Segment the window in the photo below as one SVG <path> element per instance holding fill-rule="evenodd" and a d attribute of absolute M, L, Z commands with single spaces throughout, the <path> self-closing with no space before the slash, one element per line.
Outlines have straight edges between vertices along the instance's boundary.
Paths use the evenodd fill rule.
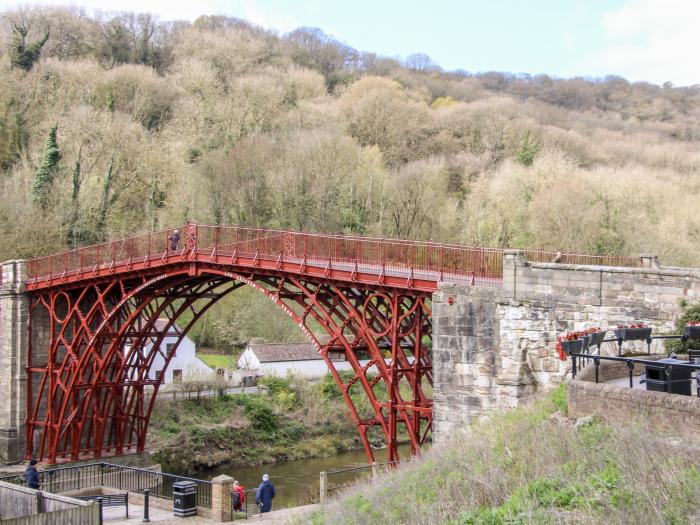
<path fill-rule="evenodd" d="M 175 355 L 175 349 L 174 351 L 175 343 L 167 343 L 166 346 L 166 355 L 169 356 L 172 354 Z"/>
<path fill-rule="evenodd" d="M 216 372 L 217 376 L 221 377 L 222 379 L 224 376 L 224 372 L 225 372 L 223 368 L 218 368 Z"/>
<path fill-rule="evenodd" d="M 157 380 L 161 380 L 162 370 L 158 370 L 156 371 L 155 372 L 155 379 Z"/>
<path fill-rule="evenodd" d="M 173 370 L 173 383 L 182 383 L 182 370 L 180 369 L 177 369 Z"/>

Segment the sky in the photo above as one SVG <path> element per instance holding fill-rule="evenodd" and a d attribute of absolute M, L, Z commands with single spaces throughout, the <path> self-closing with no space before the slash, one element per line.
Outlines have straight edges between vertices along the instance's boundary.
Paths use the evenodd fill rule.
<path fill-rule="evenodd" d="M 700 84 L 700 68 L 696 67 L 700 51 L 700 0 L 423 0 L 196 0 L 42 0 L 30 2 L 23 0 L 0 0 L 0 11 L 28 5 L 70 5 L 83 7 L 88 10 L 148 12 L 156 14 L 163 20 L 185 19 L 192 20 L 203 14 L 221 14 L 240 18 L 283 34 L 301 26 L 317 27 L 338 40 L 356 49 L 390 57 L 404 58 L 413 53 L 425 53 L 445 70 L 463 69 L 470 72 L 503 71 L 514 73 L 547 74 L 559 77 L 601 77 L 611 74 L 620 75 L 632 81 L 647 81 L 660 84 L 668 81 L 677 86 Z"/>

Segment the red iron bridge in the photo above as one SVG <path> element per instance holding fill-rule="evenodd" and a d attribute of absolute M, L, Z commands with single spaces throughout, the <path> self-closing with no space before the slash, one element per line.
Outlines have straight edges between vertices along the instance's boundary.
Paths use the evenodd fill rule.
<path fill-rule="evenodd" d="M 498 287 L 502 279 L 503 250 L 416 241 L 307 233 L 269 229 L 201 225 L 190 221 L 180 229 L 182 239 L 174 250 L 169 241 L 170 229 L 73 250 L 28 261 L 26 288 L 31 297 L 27 370 L 26 455 L 55 463 L 145 450 L 147 429 L 163 374 L 150 380 L 154 358 L 160 353 L 167 367 L 182 338 L 203 314 L 219 300 L 243 286 L 252 286 L 284 311 L 317 348 L 342 392 L 370 462 L 375 460 L 367 431 L 378 427 L 386 438 L 388 461 L 398 461 L 397 436 L 404 435 L 417 455 L 432 427 L 431 296 L 441 282 Z M 639 266 L 638 258 L 587 256 L 526 249 L 525 254 L 530 261 Z M 178 322 L 179 342 L 165 351 L 160 347 L 166 333 Z M 352 376 L 338 374 L 332 362 L 340 356 L 352 365 Z M 370 409 L 356 406 L 354 392 L 367 396 Z M 166 325 L 156 324 L 157 319 L 167 319 Z"/>

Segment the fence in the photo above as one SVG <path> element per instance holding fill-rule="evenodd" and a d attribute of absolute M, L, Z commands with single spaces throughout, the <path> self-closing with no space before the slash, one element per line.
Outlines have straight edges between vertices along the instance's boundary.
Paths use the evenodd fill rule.
<path fill-rule="evenodd" d="M 378 475 L 380 471 L 386 470 L 398 464 L 398 462 L 390 462 L 380 463 L 374 462 L 373 464 L 330 471 L 321 471 L 319 477 L 319 502 L 324 504 L 329 496 L 342 490 L 356 485 L 368 479 L 375 479 Z M 333 484 L 329 479 L 338 476 L 344 478 Z M 351 473 L 361 473 L 365 475 L 352 474 L 348 476 Z"/>
<path fill-rule="evenodd" d="M 613 266 L 622 267 L 630 267 L 637 268 L 642 267 L 642 257 L 603 255 L 591 255 L 572 253 L 566 253 L 534 249 L 524 249 L 522 251 L 526 259 L 531 262 L 568 264 L 575 265 Z"/>
<path fill-rule="evenodd" d="M 198 390 L 181 390 L 177 389 L 167 390 L 159 389 L 157 396 L 157 401 L 170 401 L 186 399 L 189 400 L 207 397 L 214 397 L 227 395 L 248 394 L 260 395 L 265 394 L 269 395 L 269 389 L 263 385 L 259 385 L 252 387 L 246 387 L 240 386 Z M 153 393 L 152 392 L 145 393 L 148 400 Z"/>
<path fill-rule="evenodd" d="M 687 395 L 692 395 L 692 382 L 696 383 L 696 395 L 700 398 L 700 356 L 696 357 L 697 351 L 690 350 L 689 355 L 693 357 L 687 362 L 669 358 L 657 361 L 657 360 L 630 357 L 610 356 L 588 353 L 572 353 L 572 375 L 574 379 L 584 366 L 592 362 L 594 366 L 594 383 L 600 383 L 600 373 L 601 361 L 625 364 L 627 371 L 629 388 L 634 388 L 634 373 L 637 364 L 646 368 L 644 373 L 647 377 L 642 381 L 648 385 L 646 389 L 671 393 L 678 393 L 683 392 Z M 651 336 L 645 340 L 650 354 L 651 340 L 658 339 L 664 340 L 675 339 L 686 341 L 688 337 L 677 335 Z M 618 343 L 618 353 L 621 353 L 622 339 L 608 339 L 603 342 Z M 689 383 L 688 387 L 679 389 L 674 385 L 679 385 Z M 651 368 L 655 372 L 654 377 L 649 377 L 648 372 Z"/>
<path fill-rule="evenodd" d="M 162 230 L 128 238 L 85 247 L 27 261 L 27 277 L 32 281 L 65 276 L 132 263 L 158 261 L 167 263 L 190 256 L 199 257 L 230 256 L 232 261 L 238 256 L 254 257 L 256 261 L 297 262 L 304 264 L 341 267 L 386 274 L 408 271 L 427 274 L 436 279 L 470 278 L 483 284 L 500 282 L 502 278 L 502 265 L 503 249 L 467 246 L 408 240 L 310 233 L 259 228 L 199 225 L 191 222 L 181 230 L 186 234 L 176 250 L 170 250 L 168 237 L 171 230 Z M 542 250 L 524 250 L 525 255 L 530 261 L 640 267 L 641 259 L 637 257 L 583 255 Z"/>
<path fill-rule="evenodd" d="M 140 493 L 145 489 L 149 489 L 151 496 L 167 499 L 173 499 L 172 488 L 174 482 L 181 481 L 191 481 L 196 483 L 197 487 L 196 503 L 198 507 L 211 508 L 212 494 L 211 482 L 197 479 L 174 475 L 151 470 L 103 463 L 58 468 L 40 471 L 39 475 L 42 489 L 50 492 L 57 493 L 95 487 L 106 487 Z M 0 478 L 0 481 L 21 485 L 25 485 L 24 474 Z"/>

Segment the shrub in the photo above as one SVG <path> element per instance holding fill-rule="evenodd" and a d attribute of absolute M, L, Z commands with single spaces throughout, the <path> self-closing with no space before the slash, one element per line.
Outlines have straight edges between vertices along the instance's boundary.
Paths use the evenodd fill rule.
<path fill-rule="evenodd" d="M 260 378 L 259 382 L 268 388 L 270 395 L 274 396 L 280 393 L 286 393 L 292 391 L 289 378 L 284 378 L 277 376 L 273 375 L 271 376 L 265 376 Z"/>
<path fill-rule="evenodd" d="M 258 397 L 250 396 L 245 400 L 245 413 L 251 423 L 252 427 L 257 431 L 272 434 L 278 429 L 279 423 L 279 419 L 268 402 L 264 399 Z"/>
<path fill-rule="evenodd" d="M 676 333 L 683 334 L 685 327 L 689 322 L 694 321 L 700 322 L 700 303 L 692 306 L 685 306 L 683 314 L 678 318 L 675 324 Z M 675 340 L 671 339 L 665 341 L 665 347 L 668 352 L 682 353 L 686 348 L 695 349 L 700 349 L 700 341 L 694 340 L 690 340 L 685 344 L 680 340 Z"/>

